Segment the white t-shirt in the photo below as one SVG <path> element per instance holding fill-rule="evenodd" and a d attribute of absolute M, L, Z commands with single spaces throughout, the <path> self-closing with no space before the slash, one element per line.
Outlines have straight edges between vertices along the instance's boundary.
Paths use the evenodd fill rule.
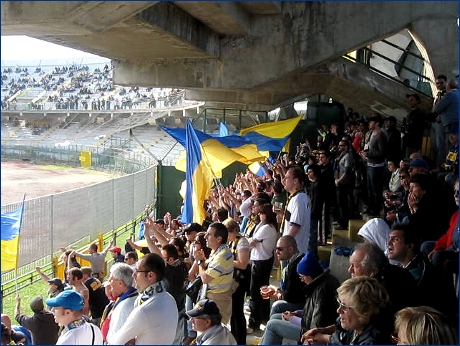
<path fill-rule="evenodd" d="M 252 239 L 257 239 L 255 246 L 251 251 L 250 258 L 252 260 L 266 260 L 271 258 L 274 254 L 274 250 L 278 238 L 278 234 L 276 230 L 272 225 L 259 223 L 254 232 Z"/>
<path fill-rule="evenodd" d="M 287 206 L 286 212 L 286 216 L 284 224 L 283 236 L 288 234 L 288 230 L 292 223 L 300 227 L 300 228 L 295 237 L 297 244 L 298 249 L 300 253 L 306 253 L 308 249 L 310 232 L 310 226 L 311 210 L 310 199 L 304 192 L 300 192 L 292 198 Z"/>
<path fill-rule="evenodd" d="M 175 338 L 176 331 L 178 320 L 178 312 L 176 303 L 174 299 L 166 290 L 155 294 L 142 304 L 134 308 L 121 328 L 115 332 L 113 336 L 107 338 L 108 344 L 118 345 L 123 344 L 136 337 L 135 344 L 148 345 L 152 345 L 157 344 L 161 345 L 172 344 Z"/>
<path fill-rule="evenodd" d="M 60 335 L 56 345 L 92 345 L 90 344 L 99 345 L 103 345 L 103 338 L 101 330 L 96 326 L 90 323 L 83 323 L 83 324 Z M 94 332 L 94 343 L 92 343 L 93 333 L 91 327 L 93 328 Z"/>
<path fill-rule="evenodd" d="M 111 316 L 109 328 L 107 335 L 107 340 L 111 339 L 114 335 L 123 325 L 134 308 L 134 303 L 137 297 L 138 296 L 134 296 L 125 299 L 118 304 L 113 311 Z"/>

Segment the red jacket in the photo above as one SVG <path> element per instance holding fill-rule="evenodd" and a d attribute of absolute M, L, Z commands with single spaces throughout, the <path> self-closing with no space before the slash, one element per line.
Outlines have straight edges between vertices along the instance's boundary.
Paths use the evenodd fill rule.
<path fill-rule="evenodd" d="M 452 216 L 450 221 L 450 225 L 448 230 L 442 237 L 437 240 L 435 246 L 434 250 L 443 250 L 451 246 L 452 244 L 452 237 L 453 233 L 456 228 L 458 223 L 459 211 L 458 209 Z"/>

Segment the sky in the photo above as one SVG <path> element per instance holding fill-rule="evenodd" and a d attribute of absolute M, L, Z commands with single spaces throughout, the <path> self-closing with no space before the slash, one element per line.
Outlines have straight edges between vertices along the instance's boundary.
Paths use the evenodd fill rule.
<path fill-rule="evenodd" d="M 53 59 L 76 58 L 88 58 L 97 57 L 96 55 L 61 46 L 26 36 L 1 36 L 1 60 L 46 60 Z"/>

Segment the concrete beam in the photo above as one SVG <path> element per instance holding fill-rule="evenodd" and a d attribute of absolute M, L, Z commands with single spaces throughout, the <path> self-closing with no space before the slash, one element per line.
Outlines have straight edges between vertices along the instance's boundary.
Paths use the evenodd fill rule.
<path fill-rule="evenodd" d="M 222 35 L 244 35 L 249 33 L 250 29 L 250 14 L 244 10 L 240 3 L 234 2 L 203 2 L 188 1 L 184 2 L 175 2 L 174 4 L 200 21 L 216 32 Z"/>
<path fill-rule="evenodd" d="M 129 61 L 136 61 L 136 64 L 150 64 L 150 60 L 157 62 L 161 59 L 178 57 L 182 58 L 205 59 L 214 58 L 219 55 L 219 36 L 181 10 L 180 16 L 183 15 L 187 18 L 179 18 L 162 11 L 152 13 L 152 10 L 158 6 L 164 10 L 167 3 L 162 3 L 146 10 L 137 15 L 118 24 L 103 32 L 85 35 L 50 35 L 42 36 L 30 35 L 39 39 L 89 52 L 101 56 L 113 59 L 117 58 Z M 174 27 L 164 29 L 164 28 L 153 23 L 155 16 L 162 14 L 167 17 L 171 23 L 176 23 Z M 160 19 L 159 25 L 164 25 L 164 19 Z M 139 85 L 135 81 L 133 85 Z M 170 5 L 174 9 L 180 10 Z"/>
<path fill-rule="evenodd" d="M 189 14 L 173 4 L 168 2 L 160 2 L 160 3 L 145 10 L 139 13 L 137 17 L 153 26 L 161 28 L 169 36 L 174 35 L 180 40 L 193 47 L 195 47 L 217 58 L 220 54 L 219 47 L 219 35 Z M 179 46 L 185 46 L 182 42 Z M 176 42 L 175 44 L 180 44 Z"/>
<path fill-rule="evenodd" d="M 224 37 L 221 41 L 220 59 L 216 61 L 195 61 L 179 59 L 146 62 L 142 64 L 130 62 L 116 62 L 115 67 L 115 82 L 121 84 L 129 83 L 130 79 L 140 82 L 154 81 L 154 86 L 166 86 L 171 85 L 195 88 L 236 89 L 253 89 L 281 78 L 285 76 L 299 74 L 311 67 L 387 37 L 407 27 L 416 20 L 451 11 L 457 14 L 458 4 L 449 2 L 377 2 L 373 3 L 343 2 L 282 2 L 282 16 L 259 17 L 252 22 L 250 35 L 243 37 Z M 442 41 L 444 45 L 458 46 L 458 42 Z M 145 75 L 150 70 L 155 73 L 150 78 Z M 133 70 L 141 68 L 143 76 Z M 161 66 L 161 78 L 158 73 L 159 69 L 155 65 Z M 392 13 L 391 20 L 385 14 Z"/>
<path fill-rule="evenodd" d="M 364 66 L 352 62 L 344 58 L 338 58 L 316 68 L 307 71 L 299 75 L 282 78 L 273 83 L 256 88 L 250 91 L 230 91 L 226 90 L 212 91 L 200 89 L 186 91 L 186 98 L 204 100 L 208 103 L 218 103 L 222 106 L 229 104 L 237 104 L 241 102 L 259 102 L 265 99 L 269 103 L 265 109 L 270 110 L 280 106 L 287 105 L 313 94 L 324 94 L 364 114 L 369 114 L 374 111 L 387 115 L 392 115 L 401 121 L 408 111 L 408 103 L 405 95 L 414 92 L 402 84 L 393 81 L 377 73 L 370 71 Z M 421 106 L 426 111 L 430 111 L 433 99 L 420 94 L 422 102 Z"/>
<path fill-rule="evenodd" d="M 60 35 L 64 34 L 73 35 L 87 35 L 96 32 L 101 32 L 106 30 L 114 25 L 131 17 L 144 9 L 153 5 L 158 2 L 107 2 L 103 1 L 87 2 L 83 1 L 77 2 L 47 2 L 25 1 L 15 1 L 13 2 L 2 2 L 1 6 L 2 10 L 2 35 L 26 35 L 30 36 L 51 35 Z"/>
<path fill-rule="evenodd" d="M 142 2 L 133 1 L 125 2 L 110 2 L 104 1 L 102 2 L 87 2 L 71 13 L 69 17 L 71 21 L 84 27 L 90 28 L 94 32 L 101 32 L 106 30 L 118 23 L 123 21 L 148 8 L 158 3 L 158 1 Z"/>
<path fill-rule="evenodd" d="M 229 109 L 245 111 L 260 112 L 267 112 L 272 110 L 274 106 L 270 105 L 261 104 L 243 103 L 228 102 L 218 101 L 207 101 L 204 107 L 210 108 L 225 109 L 223 108 Z M 185 99 L 189 100 L 187 97 Z"/>
<path fill-rule="evenodd" d="M 12 2 L 1 2 L 2 35 L 30 35 L 34 33 L 36 35 L 45 35 L 62 34 L 72 32 L 76 35 L 83 35 L 92 33 L 89 28 L 82 27 L 76 23 L 69 22 L 68 18 L 69 14 L 77 10 L 81 6 L 85 5 L 87 2 L 46 2 L 24 1 L 16 1 Z"/>
<path fill-rule="evenodd" d="M 187 89 L 185 95 L 186 99 L 195 100 L 199 100 L 207 102 L 216 102 L 232 104 L 238 104 L 242 105 L 247 104 L 272 106 L 270 107 L 274 109 L 273 105 L 277 105 L 286 99 L 291 97 L 292 94 L 264 92 L 243 91 L 227 90 L 216 90 L 194 89 Z"/>

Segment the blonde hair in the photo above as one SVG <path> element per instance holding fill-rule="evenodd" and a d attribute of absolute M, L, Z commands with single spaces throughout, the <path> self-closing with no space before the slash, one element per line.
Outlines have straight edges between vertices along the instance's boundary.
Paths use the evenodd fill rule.
<path fill-rule="evenodd" d="M 353 311 L 364 320 L 370 320 L 372 316 L 376 315 L 389 304 L 390 300 L 386 289 L 374 278 L 363 276 L 351 278 L 343 282 L 341 286 L 337 290 L 338 295 L 347 297 L 351 302 L 351 306 L 353 307 Z"/>
<path fill-rule="evenodd" d="M 398 334 L 400 330 L 405 330 L 406 337 L 409 344 L 453 345 L 458 345 L 458 330 L 445 315 L 430 307 L 424 306 L 417 307 L 409 307 L 401 310 L 396 314 L 395 329 Z"/>
<path fill-rule="evenodd" d="M 235 221 L 231 219 L 228 219 L 223 222 L 223 223 L 227 228 L 228 232 L 235 232 L 239 233 L 240 229 L 239 224 Z"/>

